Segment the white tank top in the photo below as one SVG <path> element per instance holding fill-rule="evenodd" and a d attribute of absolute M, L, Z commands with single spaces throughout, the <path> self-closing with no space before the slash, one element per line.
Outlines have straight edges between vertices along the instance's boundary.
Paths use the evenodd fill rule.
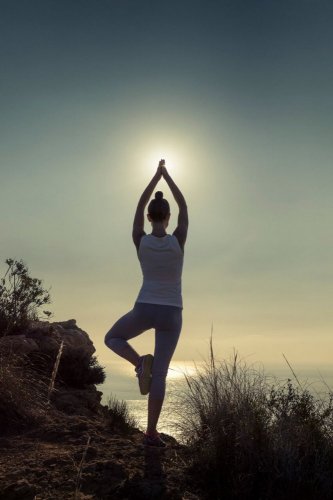
<path fill-rule="evenodd" d="M 148 303 L 174 306 L 182 308 L 181 278 L 183 263 L 183 253 L 176 236 L 168 234 L 162 237 L 157 237 L 151 234 L 142 236 L 139 247 L 138 255 L 143 275 L 143 283 L 136 301 L 142 303 Z"/>

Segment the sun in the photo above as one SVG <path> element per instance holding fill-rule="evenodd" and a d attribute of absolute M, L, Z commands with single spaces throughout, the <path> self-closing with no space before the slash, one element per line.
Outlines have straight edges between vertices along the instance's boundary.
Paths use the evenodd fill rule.
<path fill-rule="evenodd" d="M 196 169 L 195 164 L 196 159 L 193 155 L 193 147 L 189 147 L 188 141 L 167 133 L 165 137 L 158 136 L 153 134 L 146 134 L 145 137 L 138 137 L 135 143 L 130 149 L 131 153 L 130 161 L 136 173 L 135 176 L 136 182 L 143 180 L 148 181 L 155 173 L 160 160 L 164 158 L 166 168 L 174 181 L 181 188 L 185 186 L 188 188 L 194 181 L 195 176 L 192 172 Z M 149 135 L 149 140 L 147 140 L 147 135 Z"/>
<path fill-rule="evenodd" d="M 181 155 L 174 150 L 172 150 L 165 148 L 161 147 L 159 148 L 153 149 L 149 152 L 145 161 L 145 170 L 150 169 L 148 170 L 152 171 L 157 168 L 158 164 L 161 159 L 165 159 L 165 165 L 167 169 L 171 176 L 180 179 L 183 174 L 183 165 Z"/>

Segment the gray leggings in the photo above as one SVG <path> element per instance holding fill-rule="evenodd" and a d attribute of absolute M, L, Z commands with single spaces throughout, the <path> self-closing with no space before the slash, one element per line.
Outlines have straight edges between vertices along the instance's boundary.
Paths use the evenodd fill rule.
<path fill-rule="evenodd" d="M 152 372 L 152 379 L 150 391 L 150 397 L 158 399 L 163 399 L 165 394 L 165 383 L 170 361 L 175 350 L 181 330 L 182 324 L 182 308 L 173 306 L 143 303 L 136 302 L 133 309 L 118 320 L 107 333 L 105 337 L 105 344 L 116 353 L 121 356 L 123 351 L 128 345 L 127 341 L 139 335 L 145 331 L 154 328 L 155 330 L 155 341 L 154 360 Z"/>

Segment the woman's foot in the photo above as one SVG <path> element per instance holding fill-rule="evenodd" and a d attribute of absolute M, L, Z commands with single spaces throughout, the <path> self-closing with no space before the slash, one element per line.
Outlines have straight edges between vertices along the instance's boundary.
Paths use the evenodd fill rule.
<path fill-rule="evenodd" d="M 144 395 L 148 394 L 150 389 L 152 368 L 154 358 L 150 353 L 141 357 L 139 363 L 135 369 L 138 378 L 140 391 L 141 394 Z"/>
<path fill-rule="evenodd" d="M 167 446 L 160 436 L 159 433 L 155 432 L 157 433 L 151 434 L 146 433 L 144 436 L 143 444 L 146 446 L 150 446 L 155 447 L 164 448 Z"/>

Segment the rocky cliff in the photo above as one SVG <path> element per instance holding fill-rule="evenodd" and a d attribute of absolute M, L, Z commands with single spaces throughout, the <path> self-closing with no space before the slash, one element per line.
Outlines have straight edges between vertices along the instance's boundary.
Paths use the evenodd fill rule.
<path fill-rule="evenodd" d="M 163 436 L 169 446 L 163 450 L 144 447 L 142 443 L 143 434 L 140 430 L 131 427 L 110 409 L 101 404 L 101 392 L 96 389 L 96 383 L 103 382 L 103 373 L 94 356 L 95 349 L 87 333 L 80 329 L 74 320 L 53 323 L 45 322 L 32 323 L 23 334 L 0 338 L 0 499 L 9 500 L 114 499 L 159 499 L 186 500 L 205 498 L 196 489 L 192 479 L 187 475 L 188 451 L 170 436 Z M 62 344 L 62 351 L 54 389 L 49 397 L 50 378 Z"/>

